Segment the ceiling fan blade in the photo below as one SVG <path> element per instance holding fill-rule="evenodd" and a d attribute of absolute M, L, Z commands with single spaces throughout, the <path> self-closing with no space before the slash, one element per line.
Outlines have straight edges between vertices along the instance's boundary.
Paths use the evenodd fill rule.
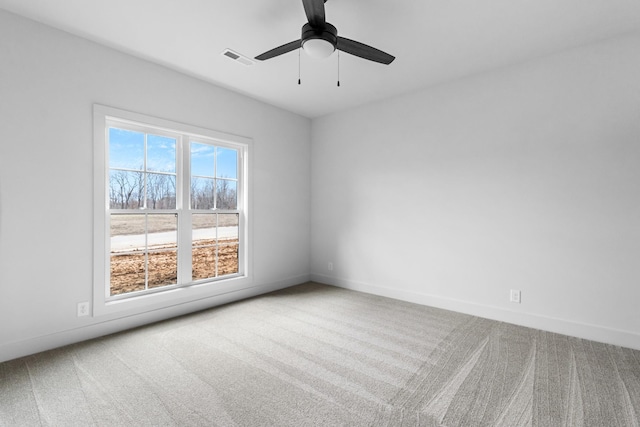
<path fill-rule="evenodd" d="M 303 6 L 309 23 L 312 27 L 321 29 L 324 28 L 326 20 L 325 15 L 324 0 L 302 0 Z"/>
<path fill-rule="evenodd" d="M 395 57 L 377 49 L 359 42 L 342 37 L 338 37 L 337 49 L 356 56 L 369 60 L 388 65 L 395 59 Z"/>
<path fill-rule="evenodd" d="M 291 42 L 275 48 L 261 54 L 254 58 L 261 61 L 269 59 L 292 51 L 297 49 L 301 47 L 301 40 L 297 40 Z"/>

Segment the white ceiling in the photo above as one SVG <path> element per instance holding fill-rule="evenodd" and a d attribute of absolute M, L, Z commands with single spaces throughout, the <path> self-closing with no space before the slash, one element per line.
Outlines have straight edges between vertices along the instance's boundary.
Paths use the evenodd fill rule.
<path fill-rule="evenodd" d="M 298 85 L 298 51 L 246 67 L 220 54 L 227 48 L 252 58 L 272 48 L 299 38 L 301 26 L 307 21 L 300 0 L 1 0 L 0 8 L 19 14 L 114 48 L 149 60 L 311 118 L 437 84 L 490 69 L 524 61 L 565 49 L 640 30 L 640 0 L 328 0 L 325 5 L 327 20 L 337 27 L 340 35 L 376 47 L 397 57 L 389 66 L 371 62 L 342 53 L 339 66 L 341 86 L 337 87 L 338 64 L 337 55 L 318 61 L 301 54 L 302 85 Z"/>

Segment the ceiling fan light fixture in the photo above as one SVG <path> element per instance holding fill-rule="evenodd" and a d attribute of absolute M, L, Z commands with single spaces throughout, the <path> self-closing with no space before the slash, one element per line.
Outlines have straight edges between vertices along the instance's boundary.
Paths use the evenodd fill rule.
<path fill-rule="evenodd" d="M 337 28 L 326 21 L 325 16 L 324 4 L 326 0 L 302 0 L 303 5 L 308 22 L 302 26 L 300 39 L 284 44 L 255 57 L 256 60 L 263 61 L 301 48 L 310 56 L 316 58 L 328 58 L 336 49 L 364 59 L 388 65 L 396 58 L 380 50 L 359 42 L 338 36 Z"/>
<path fill-rule="evenodd" d="M 320 59 L 326 58 L 330 56 L 335 50 L 335 46 L 328 41 L 321 38 L 312 38 L 304 41 L 302 45 L 303 49 L 307 54 L 313 58 Z"/>

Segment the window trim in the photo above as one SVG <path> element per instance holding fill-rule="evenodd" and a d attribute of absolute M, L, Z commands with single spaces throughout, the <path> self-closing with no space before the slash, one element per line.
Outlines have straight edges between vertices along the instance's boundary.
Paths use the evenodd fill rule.
<path fill-rule="evenodd" d="M 250 213 L 252 188 L 251 181 L 250 156 L 252 151 L 253 139 L 177 122 L 97 104 L 93 105 L 94 157 L 94 228 L 93 316 L 101 316 L 126 311 L 145 312 L 190 302 L 252 287 L 253 282 L 252 253 L 252 217 Z M 109 168 L 106 162 L 108 158 L 107 131 L 107 122 L 120 122 L 128 126 L 145 125 L 164 131 L 186 135 L 193 138 L 204 137 L 218 141 L 222 144 L 240 145 L 243 149 L 239 152 L 240 162 L 239 179 L 245 183 L 243 191 L 238 191 L 238 201 L 243 219 L 240 223 L 239 236 L 245 246 L 239 255 L 240 273 L 231 277 L 209 281 L 196 281 L 188 285 L 171 286 L 161 291 L 119 298 L 110 298 L 107 294 L 107 279 L 110 232 L 107 226 L 107 216 L 109 212 L 108 174 Z M 181 173 L 184 149 L 178 155 L 176 175 Z M 187 199 L 183 204 L 184 212 L 192 213 Z M 182 237 L 190 241 L 190 237 L 183 232 Z"/>

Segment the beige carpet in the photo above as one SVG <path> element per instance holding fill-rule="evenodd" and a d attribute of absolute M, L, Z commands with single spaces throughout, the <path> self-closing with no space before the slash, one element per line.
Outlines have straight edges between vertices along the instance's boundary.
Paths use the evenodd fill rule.
<path fill-rule="evenodd" d="M 640 418 L 640 352 L 321 285 L 308 284 L 139 329 L 0 364 L 0 426 L 180 425 L 227 426 L 539 426 L 638 426 Z"/>

